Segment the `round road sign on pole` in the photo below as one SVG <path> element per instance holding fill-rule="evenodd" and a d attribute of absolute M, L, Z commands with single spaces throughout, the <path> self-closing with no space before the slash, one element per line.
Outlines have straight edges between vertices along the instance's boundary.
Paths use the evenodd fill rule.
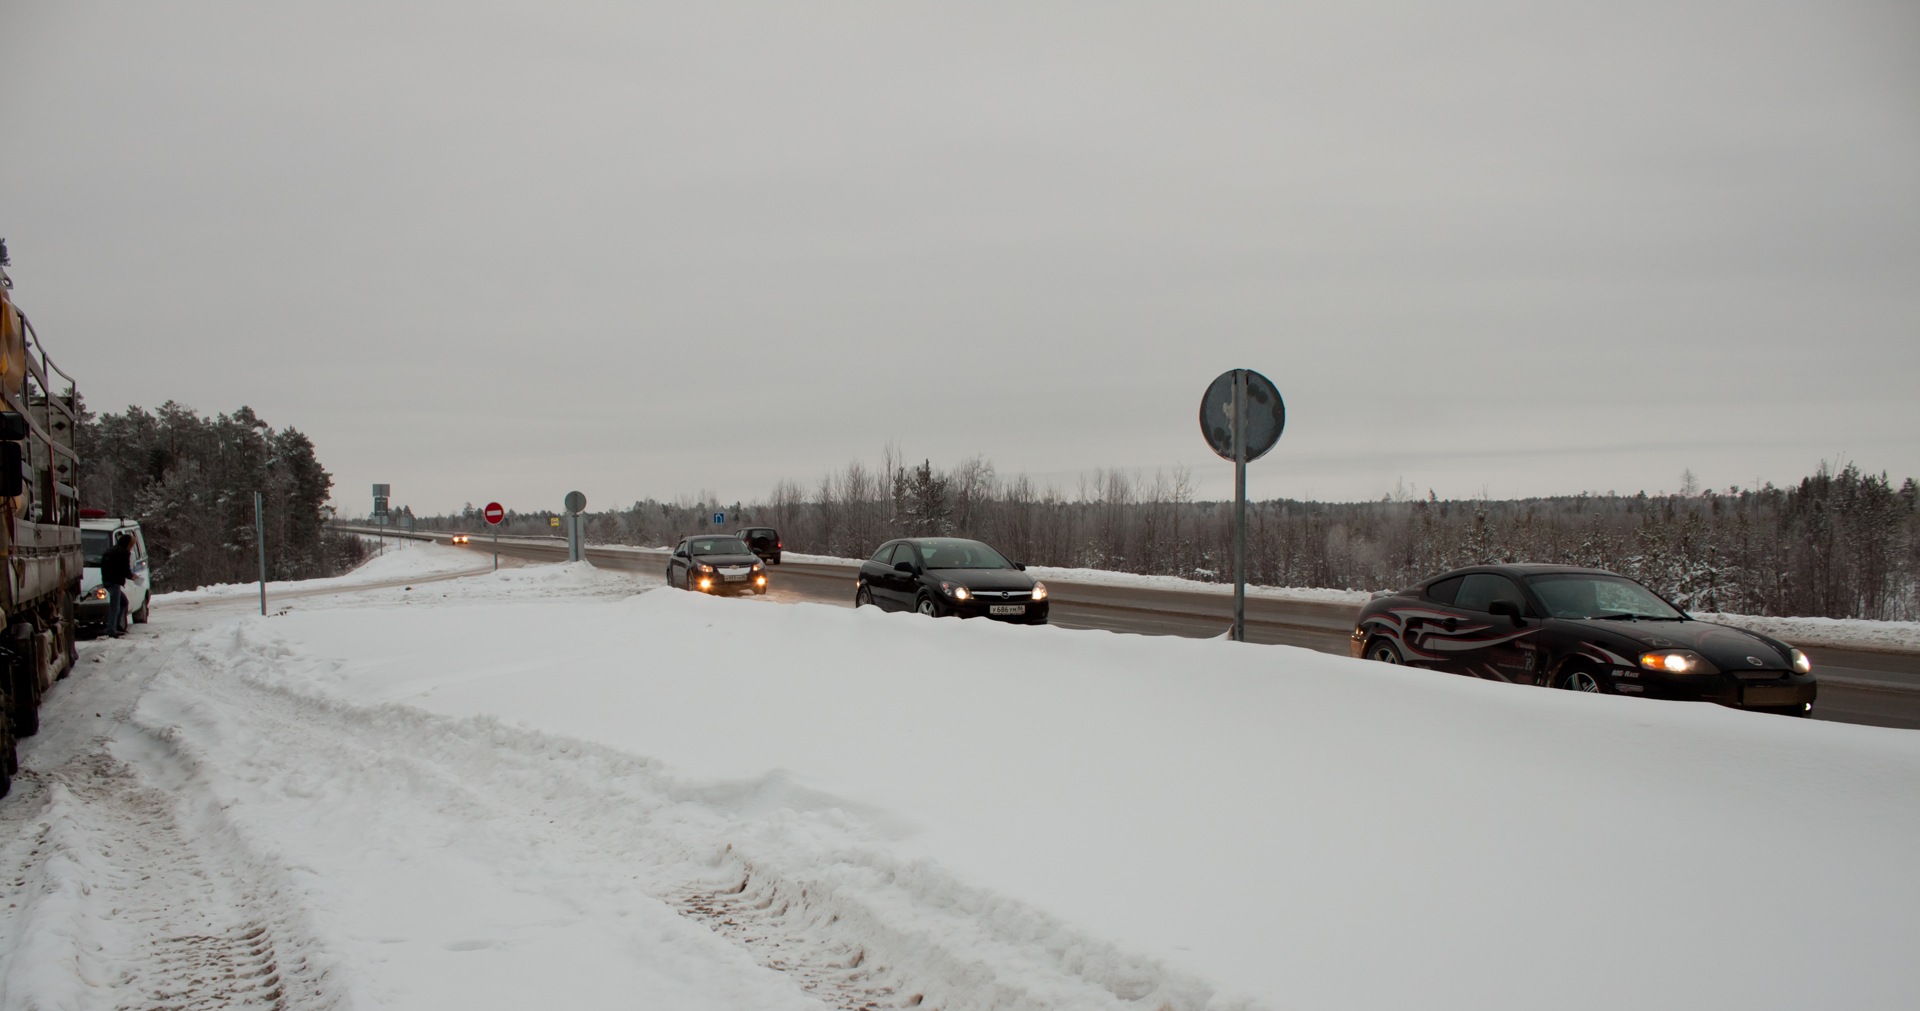
<path fill-rule="evenodd" d="M 1278 390 L 1266 377 L 1252 370 L 1229 370 L 1214 380 L 1205 393 L 1199 414 L 1200 426 L 1209 445 L 1218 455 L 1228 460 L 1236 460 L 1233 425 L 1235 376 L 1242 373 L 1246 378 L 1246 461 L 1256 460 L 1270 451 L 1277 442 L 1285 426 L 1285 407 Z"/>
<path fill-rule="evenodd" d="M 504 510 L 501 504 L 497 502 L 489 502 L 483 510 L 483 516 L 488 524 L 497 528 L 493 532 L 493 568 L 497 572 L 499 555 L 498 548 L 498 533 L 497 526 L 504 520 Z"/>
<path fill-rule="evenodd" d="M 1234 369 L 1217 376 L 1204 395 L 1199 415 L 1203 436 L 1216 454 L 1235 463 L 1233 624 L 1229 636 L 1235 641 L 1245 641 L 1245 613 L 1246 465 L 1273 449 L 1285 425 L 1285 409 L 1277 388 L 1261 374 L 1248 369 Z"/>
<path fill-rule="evenodd" d="M 586 506 L 586 497 L 578 490 L 569 492 L 565 497 L 564 504 L 569 514 L 566 532 L 570 562 L 584 561 L 584 551 L 581 514 Z"/>

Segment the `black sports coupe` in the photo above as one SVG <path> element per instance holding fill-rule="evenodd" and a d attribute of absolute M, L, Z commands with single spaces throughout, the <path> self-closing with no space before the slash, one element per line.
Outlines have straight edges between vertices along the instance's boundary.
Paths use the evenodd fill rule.
<path fill-rule="evenodd" d="M 669 585 L 711 594 L 750 593 L 765 594 L 768 584 L 766 570 L 761 560 L 737 536 L 722 535 L 683 537 L 669 557 L 666 578 Z"/>
<path fill-rule="evenodd" d="M 1447 572 L 1406 589 L 1377 595 L 1363 607 L 1351 637 L 1352 656 L 1490 679 L 1583 691 L 1711 702 L 1731 707 L 1804 716 L 1810 714 L 1817 688 L 1808 657 L 1801 650 L 1762 634 L 1696 620 L 1636 580 L 1603 570 L 1536 564 L 1474 566 Z"/>
<path fill-rule="evenodd" d="M 876 606 L 888 610 L 909 610 L 933 616 L 981 617 L 1028 624 L 1047 624 L 1049 606 L 1045 584 L 1024 572 L 1024 565 L 1011 561 L 983 542 L 959 538 L 929 537 L 887 541 L 863 564 L 856 581 L 855 606 Z"/>

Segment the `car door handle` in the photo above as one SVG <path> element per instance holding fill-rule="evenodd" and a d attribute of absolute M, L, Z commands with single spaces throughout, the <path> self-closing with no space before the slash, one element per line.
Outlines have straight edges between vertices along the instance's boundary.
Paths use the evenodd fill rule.
<path fill-rule="evenodd" d="M 1455 618 L 1450 617 L 1445 620 L 1443 627 L 1449 632 L 1457 630 L 1458 620 Z"/>

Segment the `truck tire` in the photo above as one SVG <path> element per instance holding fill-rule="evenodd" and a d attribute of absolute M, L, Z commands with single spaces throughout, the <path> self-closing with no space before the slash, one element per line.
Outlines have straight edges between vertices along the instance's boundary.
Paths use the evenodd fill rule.
<path fill-rule="evenodd" d="M 37 675 L 29 658 L 14 657 L 7 662 L 7 716 L 12 738 L 26 738 L 37 734 L 39 727 L 39 708 L 40 694 Z"/>
<path fill-rule="evenodd" d="M 0 798 L 4 797 L 10 792 L 11 780 L 18 770 L 17 750 L 12 735 L 5 733 L 4 727 L 0 727 Z"/>

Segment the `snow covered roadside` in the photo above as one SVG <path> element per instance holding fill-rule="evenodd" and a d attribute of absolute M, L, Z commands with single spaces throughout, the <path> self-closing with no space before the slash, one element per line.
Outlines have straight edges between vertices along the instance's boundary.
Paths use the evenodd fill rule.
<path fill-rule="evenodd" d="M 1088 568 L 1037 566 L 1027 566 L 1028 572 L 1043 580 L 1077 584 L 1144 588 L 1232 596 L 1232 583 L 1218 583 L 1164 575 L 1147 575 Z M 1282 600 L 1353 604 L 1356 608 L 1370 598 L 1370 592 L 1364 590 L 1251 585 L 1246 588 L 1248 596 Z M 863 560 L 785 552 L 782 558 L 798 562 L 859 566 Z"/>
<path fill-rule="evenodd" d="M 1919 932 L 1920 734 L 1473 682 L 1276 647 L 986 624 L 644 590 L 658 580 L 557 564 L 300 600 L 283 616 L 247 616 L 245 600 L 158 612 L 132 639 L 85 644 L 81 672 L 57 686 L 14 795 L 0 802 L 0 1007 L 241 1006 L 316 1008 L 687 1007 L 1171 1008 L 1908 1007 L 1920 980 L 1908 950 Z M 1749 971 L 1760 937 L 1767 971 Z"/>
<path fill-rule="evenodd" d="M 349 572 L 337 577 L 296 581 L 270 581 L 267 585 L 268 594 L 297 590 L 305 592 L 334 589 L 350 589 L 384 581 L 465 572 L 477 572 L 491 567 L 493 559 L 470 551 L 424 541 L 396 538 L 389 541 L 386 549 Z M 153 601 L 158 606 L 247 597 L 259 593 L 258 583 L 208 585 L 191 590 L 154 594 Z"/>
<path fill-rule="evenodd" d="M 1766 617 L 1724 613 L 1697 613 L 1694 617 L 1760 632 L 1806 648 L 1826 647 L 1888 652 L 1920 653 L 1920 622 L 1879 621 L 1809 617 Z"/>
<path fill-rule="evenodd" d="M 1470 682 L 1273 647 L 1025 628 L 634 590 L 624 577 L 577 567 L 547 566 L 303 603 L 284 617 L 219 619 L 188 635 L 140 693 L 112 753 L 174 801 L 179 836 L 262 899 L 205 936 L 240 936 L 267 924 L 282 976 L 336 1007 L 525 1006 L 801 1007 L 810 1001 L 963 1007 L 1904 1007 L 1919 981 L 1904 952 L 1920 921 L 1920 873 L 1912 865 L 1920 735 Z M 2 1004 L 54 988 L 16 941 L 65 936 L 109 954 L 139 947 L 106 911 L 140 895 L 79 892 L 82 869 L 8 850 L 6 872 L 28 882 L 5 930 Z M 49 782 L 36 817 L 69 854 L 100 837 Z M 1793 939 L 1764 975 L 1738 971 L 1757 937 Z M 155 962 L 86 955 L 107 977 Z M 51 704 L 84 702 L 85 670 Z"/>

